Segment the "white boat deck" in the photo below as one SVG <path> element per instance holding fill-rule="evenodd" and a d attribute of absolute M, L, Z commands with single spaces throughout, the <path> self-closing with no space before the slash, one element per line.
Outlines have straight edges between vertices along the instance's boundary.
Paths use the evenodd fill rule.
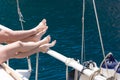
<path fill-rule="evenodd" d="M 14 80 L 14 78 L 9 74 L 0 66 L 0 79 L 3 80 Z"/>
<path fill-rule="evenodd" d="M 29 80 L 30 75 L 31 71 L 27 70 L 14 70 L 4 63 L 0 65 L 0 79 L 3 80 Z"/>

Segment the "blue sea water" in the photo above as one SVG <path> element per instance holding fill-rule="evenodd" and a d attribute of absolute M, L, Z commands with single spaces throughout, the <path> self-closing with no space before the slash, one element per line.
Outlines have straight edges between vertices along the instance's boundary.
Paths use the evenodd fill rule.
<path fill-rule="evenodd" d="M 19 0 L 20 4 L 21 11 L 24 17 L 25 22 L 24 24 L 24 28 L 25 30 L 30 29 L 36 26 L 43 18 L 47 19 L 47 25 L 50 27 L 45 35 L 51 35 L 53 41 L 55 39 L 57 40 L 57 44 L 52 49 L 68 57 L 71 57 L 76 59 L 80 59 L 81 47 L 81 29 L 82 5 L 82 0 L 31 0 Z M 105 53 L 112 52 L 117 60 L 120 61 L 120 32 L 120 0 L 95 0 L 97 8 L 98 16 L 101 28 L 102 35 L 105 51 Z M 101 62 L 103 58 L 99 39 L 98 32 L 96 24 L 95 16 L 94 14 L 92 0 L 86 0 L 85 22 L 85 54 L 86 60 L 92 60 L 98 63 L 98 67 Z M 46 54 L 40 54 L 39 63 L 39 80 L 65 80 L 65 68 L 66 66 L 61 62 Z M 0 24 L 2 24 L 14 30 L 21 30 L 21 29 L 18 17 L 16 5 L 16 0 L 1 0 L 0 3 Z M 14 69 L 21 68 L 27 68 L 26 62 L 27 63 L 26 59 L 22 59 L 16 60 L 17 59 L 13 59 L 11 60 L 10 61 L 10 66 L 14 68 Z M 36 55 L 32 55 L 31 57 L 32 65 L 32 74 L 30 78 L 30 80 L 35 80 L 35 60 Z"/>

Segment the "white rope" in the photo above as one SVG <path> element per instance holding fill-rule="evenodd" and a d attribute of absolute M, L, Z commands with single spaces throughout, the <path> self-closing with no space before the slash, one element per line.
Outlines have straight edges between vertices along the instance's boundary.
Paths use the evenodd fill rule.
<path fill-rule="evenodd" d="M 68 69 L 69 63 L 70 63 L 72 59 L 70 58 L 69 58 L 65 61 L 66 67 L 66 80 L 68 80 Z"/>
<path fill-rule="evenodd" d="M 26 22 L 23 20 L 24 18 L 20 10 L 19 3 L 19 1 L 17 0 L 17 7 L 19 18 L 19 20 L 21 23 L 22 30 L 24 30 L 23 22 Z M 38 80 L 38 73 L 39 61 L 39 53 L 37 53 L 36 58 L 36 69 L 35 80 Z M 31 62 L 30 57 L 27 57 L 28 65 L 30 72 L 32 70 L 31 66 Z"/>
<path fill-rule="evenodd" d="M 19 20 L 21 24 L 22 30 L 24 30 L 23 22 L 25 22 L 24 19 L 24 18 L 20 10 L 19 3 L 19 2 L 20 1 L 16 0 L 17 4 L 17 9 L 19 17 Z"/>
<path fill-rule="evenodd" d="M 101 34 L 100 27 L 97 14 L 96 8 L 95 1 L 93 0 L 93 5 L 95 14 L 97 25 L 99 34 L 101 46 L 102 48 L 103 57 L 105 58 L 105 53 L 103 43 Z"/>
<path fill-rule="evenodd" d="M 69 78 L 68 73 L 68 67 L 71 62 L 75 60 L 72 58 L 68 58 L 68 60 L 67 58 L 65 62 L 66 66 L 66 80 L 69 80 L 68 76 Z"/>
<path fill-rule="evenodd" d="M 38 80 L 38 73 L 39 61 L 39 53 L 37 53 L 36 56 L 36 71 L 35 80 Z"/>
<path fill-rule="evenodd" d="M 93 0 L 93 5 L 95 14 L 97 25 L 99 34 L 101 46 L 103 55 L 104 60 L 106 58 L 105 55 L 104 47 L 102 39 L 102 35 L 101 34 L 99 22 L 96 9 L 95 1 Z M 105 65 L 107 70 L 108 70 L 106 62 L 106 59 L 105 61 Z"/>
<path fill-rule="evenodd" d="M 84 54 L 85 45 L 84 32 L 84 21 L 85 9 L 85 0 L 83 0 L 83 7 L 82 20 L 82 41 L 81 54 L 81 63 L 82 65 L 85 55 L 84 57 L 85 52 Z"/>
<path fill-rule="evenodd" d="M 66 65 L 66 80 L 68 80 L 68 65 Z"/>
<path fill-rule="evenodd" d="M 102 71 L 102 65 L 104 62 L 105 60 L 105 66 L 107 70 L 106 71 L 106 72 L 109 77 L 108 68 L 108 67 L 106 63 L 107 63 L 106 60 L 106 58 L 112 54 L 113 53 L 108 53 L 110 54 L 107 54 L 103 60 L 100 65 L 100 73 L 104 73 Z"/>
<path fill-rule="evenodd" d="M 20 20 L 22 30 L 24 30 L 23 22 L 26 22 L 22 19 L 24 18 L 20 10 L 19 2 L 20 1 L 16 0 L 17 4 L 17 9 L 19 17 L 19 22 Z M 30 57 L 27 57 L 28 65 L 29 70 L 31 71 L 32 70 L 31 66 L 31 62 Z"/>
<path fill-rule="evenodd" d="M 78 70 L 75 69 L 74 78 L 74 80 L 78 80 Z M 79 60 L 77 60 L 77 61 L 79 65 Z"/>

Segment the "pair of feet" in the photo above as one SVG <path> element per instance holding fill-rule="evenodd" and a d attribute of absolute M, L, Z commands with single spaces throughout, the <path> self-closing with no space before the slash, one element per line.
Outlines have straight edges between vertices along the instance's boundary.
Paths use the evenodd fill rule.
<path fill-rule="evenodd" d="M 40 47 L 39 45 L 40 52 L 43 52 L 44 53 L 48 51 L 50 47 L 52 47 L 56 44 L 56 40 L 55 40 L 50 43 L 51 39 L 51 37 L 49 35 L 37 43 L 41 42 L 40 43 Z"/>
<path fill-rule="evenodd" d="M 49 35 L 43 39 L 41 41 L 41 38 L 46 32 L 48 28 L 47 24 L 46 23 L 46 19 L 43 19 L 36 27 L 31 30 L 33 30 L 37 33 L 36 34 L 31 36 L 28 38 L 26 39 L 32 40 L 30 41 L 37 42 L 40 46 L 39 47 L 41 51 L 41 52 L 45 53 L 43 52 L 47 52 L 47 50 L 51 47 L 52 47 L 56 44 L 56 40 L 55 40 L 50 43 L 51 39 L 50 35 Z"/>
<path fill-rule="evenodd" d="M 31 31 L 34 33 L 30 35 L 32 36 L 30 36 L 25 38 L 20 41 L 26 42 L 31 41 L 36 42 L 40 40 L 41 40 L 41 38 L 46 32 L 48 28 L 47 24 L 46 23 L 46 19 L 43 19 L 36 27 L 30 30 Z"/>

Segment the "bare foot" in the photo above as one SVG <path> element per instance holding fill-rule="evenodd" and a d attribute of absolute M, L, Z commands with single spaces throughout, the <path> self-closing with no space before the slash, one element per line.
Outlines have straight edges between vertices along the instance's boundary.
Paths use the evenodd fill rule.
<path fill-rule="evenodd" d="M 41 52 L 46 53 L 49 49 L 49 48 L 54 46 L 56 44 L 56 40 L 55 40 L 50 43 L 44 44 L 40 46 L 39 47 Z"/>
<path fill-rule="evenodd" d="M 40 41 L 42 36 L 46 33 L 46 30 L 42 30 L 44 31 L 40 32 L 33 36 L 30 36 L 33 38 L 31 40 L 35 42 Z"/>
<path fill-rule="evenodd" d="M 49 27 L 47 26 L 46 25 L 46 19 L 44 19 L 34 28 L 32 29 L 35 30 L 37 33 L 42 31 L 44 29 Z"/>
<path fill-rule="evenodd" d="M 46 27 L 44 30 L 36 34 L 26 38 L 21 40 L 21 41 L 26 42 L 31 41 L 36 42 L 41 40 L 41 38 L 46 32 L 48 28 Z"/>
<path fill-rule="evenodd" d="M 32 37 L 32 40 L 35 42 L 40 41 L 42 36 L 46 33 L 46 30 L 42 30 L 44 31 L 38 33 Z"/>
<path fill-rule="evenodd" d="M 24 52 L 18 52 L 17 56 L 14 56 L 17 58 L 21 58 L 31 55 L 35 53 L 40 52 L 46 53 L 49 49 L 49 48 L 54 46 L 56 44 L 56 40 L 55 39 L 52 43 L 47 43 L 39 46 L 31 50 Z M 48 38 L 44 39 L 47 40 L 47 39 Z M 49 42 L 49 40 L 47 41 Z M 24 55 L 23 56 L 23 54 L 24 54 Z"/>
<path fill-rule="evenodd" d="M 47 44 L 51 41 L 51 38 L 49 34 L 48 36 L 43 39 L 40 41 L 39 40 L 40 45 Z"/>

